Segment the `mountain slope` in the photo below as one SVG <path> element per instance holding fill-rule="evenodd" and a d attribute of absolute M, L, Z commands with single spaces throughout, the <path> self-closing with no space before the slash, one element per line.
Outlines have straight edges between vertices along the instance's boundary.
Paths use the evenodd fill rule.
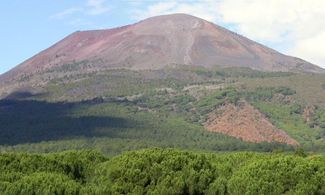
<path fill-rule="evenodd" d="M 158 69 L 170 64 L 175 64 L 198 65 L 208 67 L 214 66 L 239 67 L 248 67 L 254 69 L 266 71 L 297 71 L 324 72 L 324 70 L 303 60 L 283 55 L 273 50 L 234 33 L 221 27 L 196 17 L 183 14 L 173 14 L 150 18 L 135 24 L 114 29 L 106 30 L 79 31 L 72 34 L 61 41 L 24 62 L 12 70 L 0 76 L 0 82 L 8 81 L 14 79 L 34 73 L 39 72 L 73 62 L 80 62 L 86 60 L 94 63 L 92 69 L 123 68 L 127 68 L 136 70 L 147 69 Z"/>
<path fill-rule="evenodd" d="M 268 151 L 281 148 L 287 150 L 291 150 L 298 145 L 309 151 L 323 151 L 325 147 L 325 76 L 321 74 L 324 70 L 307 62 L 284 55 L 199 18 L 181 14 L 176 14 L 151 18 L 129 26 L 108 30 L 76 32 L 44 51 L 31 58 L 0 77 L 0 150 L 13 151 L 45 152 L 72 149 L 97 149 L 107 154 L 116 154 L 127 150 L 151 147 L 169 147 L 182 149 L 207 151 L 224 150 L 245 150 Z M 304 118 L 302 108 L 309 108 L 313 110 L 307 122 Z M 247 105 L 240 105 L 242 99 Z M 223 114 L 217 114 L 221 110 Z"/>

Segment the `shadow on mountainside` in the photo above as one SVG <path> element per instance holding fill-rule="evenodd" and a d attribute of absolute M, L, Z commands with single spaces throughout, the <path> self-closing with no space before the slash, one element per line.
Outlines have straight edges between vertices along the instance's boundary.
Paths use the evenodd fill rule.
<path fill-rule="evenodd" d="M 31 98 L 44 97 L 48 94 L 46 93 L 41 93 L 33 94 L 32 92 L 26 91 L 16 91 L 6 96 L 4 99 L 8 100 L 12 100 L 24 98 Z"/>
<path fill-rule="evenodd" d="M 0 100 L 0 145 L 13 145 L 27 143 L 31 143 L 54 140 L 66 139 L 77 136 L 90 137 L 119 137 L 118 130 L 135 126 L 135 121 L 128 119 L 116 117 L 86 116 L 77 117 L 68 115 L 69 111 L 82 105 L 93 104 L 88 102 L 78 103 L 51 103 L 32 100 L 10 100 Z"/>

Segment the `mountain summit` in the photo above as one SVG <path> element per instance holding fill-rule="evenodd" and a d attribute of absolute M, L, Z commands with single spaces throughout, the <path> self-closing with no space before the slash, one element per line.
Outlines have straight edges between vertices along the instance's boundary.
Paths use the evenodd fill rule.
<path fill-rule="evenodd" d="M 177 64 L 188 65 L 194 65 L 208 67 L 216 66 L 235 67 L 247 67 L 258 70 L 265 71 L 293 71 L 324 72 L 324 70 L 312 64 L 300 59 L 287 56 L 248 39 L 219 26 L 202 19 L 192 16 L 184 14 L 173 14 L 154 17 L 144 20 L 132 25 L 106 30 L 77 31 L 54 45 L 22 63 L 15 68 L 0 77 L 0 82 L 18 79 L 23 76 L 61 66 L 65 64 L 79 62 L 86 60 L 94 64 L 96 70 L 100 69 L 123 68 L 136 70 L 149 69 L 159 69 L 167 65 L 173 65 Z"/>

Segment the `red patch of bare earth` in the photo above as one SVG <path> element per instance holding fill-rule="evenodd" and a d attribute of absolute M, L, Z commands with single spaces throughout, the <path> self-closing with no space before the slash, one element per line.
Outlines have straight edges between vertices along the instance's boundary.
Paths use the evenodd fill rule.
<path fill-rule="evenodd" d="M 313 117 L 314 114 L 315 116 L 315 108 L 306 106 L 303 111 L 302 116 L 303 119 L 307 122 L 311 122 Z M 314 124 L 313 128 L 316 129 L 320 128 L 319 127 L 318 125 Z"/>
<path fill-rule="evenodd" d="M 218 108 L 214 111 L 210 113 L 208 121 L 204 123 L 204 127 L 207 131 L 216 132 L 229 135 L 237 138 L 241 138 L 243 141 L 260 143 L 258 142 L 279 142 L 284 143 L 288 145 L 300 145 L 297 141 L 288 136 L 283 130 L 278 129 L 272 125 L 270 121 L 261 113 L 252 106 L 245 102 L 242 102 L 240 106 L 237 106 L 233 104 L 229 104 L 223 105 Z"/>
<path fill-rule="evenodd" d="M 313 119 L 311 119 L 312 117 L 315 113 L 315 109 L 311 107 L 306 106 L 303 111 L 302 115 L 303 119 L 307 122 L 309 122 Z"/>

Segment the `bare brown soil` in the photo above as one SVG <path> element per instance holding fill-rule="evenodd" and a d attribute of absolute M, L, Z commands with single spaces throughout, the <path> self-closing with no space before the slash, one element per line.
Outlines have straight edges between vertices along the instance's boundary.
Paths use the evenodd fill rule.
<path fill-rule="evenodd" d="M 278 142 L 285 143 L 289 145 L 300 145 L 297 141 L 288 136 L 283 130 L 278 129 L 272 125 L 270 121 L 261 113 L 252 106 L 245 102 L 242 102 L 240 106 L 237 106 L 233 104 L 228 104 L 220 106 L 219 108 L 209 114 L 209 120 L 203 125 L 207 131 L 217 132 L 235 137 L 240 138 L 245 141 L 252 142 Z"/>
<path fill-rule="evenodd" d="M 315 110 L 313 108 L 306 106 L 304 109 L 304 110 L 302 114 L 303 119 L 307 122 L 310 122 L 311 120 L 312 115 L 315 114 Z"/>

